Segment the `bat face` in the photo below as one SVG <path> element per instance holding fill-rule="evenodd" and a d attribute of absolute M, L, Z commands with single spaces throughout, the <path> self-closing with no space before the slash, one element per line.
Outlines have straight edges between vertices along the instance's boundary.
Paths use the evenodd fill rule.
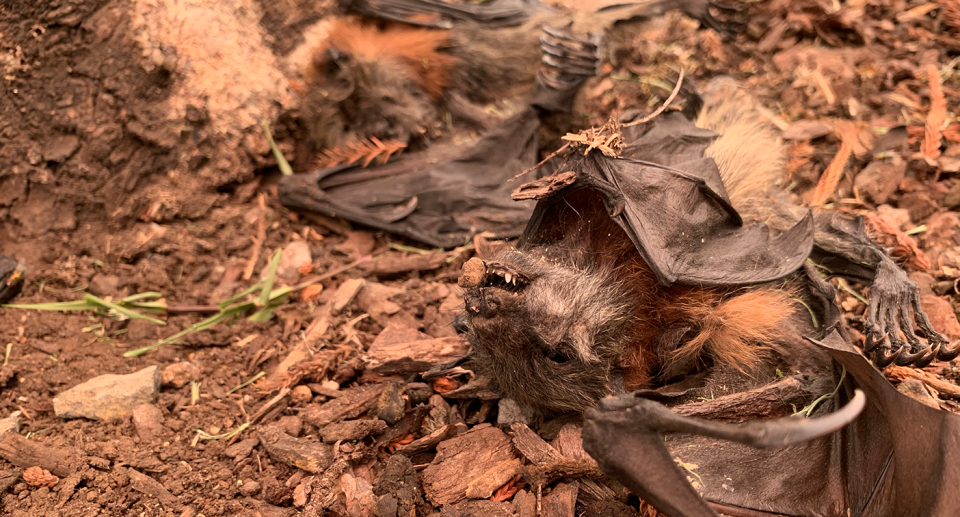
<path fill-rule="evenodd" d="M 465 265 L 460 284 L 465 290 L 466 335 L 472 346 L 478 373 L 490 378 L 496 390 L 520 402 L 538 408 L 559 411 L 579 411 L 594 405 L 596 401 L 611 392 L 611 385 L 625 347 L 624 332 L 631 313 L 625 296 L 610 275 L 585 264 L 576 248 L 557 246 L 498 252 L 487 261 L 475 258 Z"/>

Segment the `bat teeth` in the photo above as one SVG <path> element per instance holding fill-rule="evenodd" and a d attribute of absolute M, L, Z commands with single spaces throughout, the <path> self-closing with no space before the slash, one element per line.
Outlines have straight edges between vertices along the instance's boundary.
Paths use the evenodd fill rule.
<path fill-rule="evenodd" d="M 507 283 L 513 283 L 514 279 L 511 273 L 506 272 L 508 273 L 504 273 L 504 279 L 505 279 Z"/>

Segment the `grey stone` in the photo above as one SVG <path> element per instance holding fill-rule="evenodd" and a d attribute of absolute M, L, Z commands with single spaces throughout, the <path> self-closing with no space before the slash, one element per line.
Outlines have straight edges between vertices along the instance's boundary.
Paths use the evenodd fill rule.
<path fill-rule="evenodd" d="M 87 418 L 97 420 L 111 420 L 124 418 L 132 414 L 133 408 L 141 404 L 151 404 L 156 401 L 161 381 L 161 375 L 158 367 L 154 365 L 128 375 L 107 374 L 99 376 L 63 392 L 53 399 L 54 410 L 56 415 L 62 418 Z"/>
<path fill-rule="evenodd" d="M 19 432 L 19 417 L 21 413 L 20 411 L 15 411 L 8 417 L 0 420 L 0 437 L 1 437 L 8 432 L 12 431 L 16 433 Z"/>

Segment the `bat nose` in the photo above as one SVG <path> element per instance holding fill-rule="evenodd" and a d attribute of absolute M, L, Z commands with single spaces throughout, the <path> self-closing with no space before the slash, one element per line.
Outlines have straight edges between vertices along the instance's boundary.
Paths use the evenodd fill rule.
<path fill-rule="evenodd" d="M 495 294 L 485 293 L 479 288 L 469 290 L 465 295 L 465 304 L 466 312 L 470 318 L 490 318 L 496 315 L 500 307 L 501 303 L 500 299 Z"/>

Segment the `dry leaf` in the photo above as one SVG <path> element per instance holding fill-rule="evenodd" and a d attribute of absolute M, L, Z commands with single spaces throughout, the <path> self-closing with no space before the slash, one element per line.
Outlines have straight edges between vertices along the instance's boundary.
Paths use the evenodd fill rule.
<path fill-rule="evenodd" d="M 389 454 L 394 454 L 399 447 L 413 442 L 415 438 L 413 434 L 408 434 L 403 436 L 395 438 L 388 443 L 384 448 Z"/>
<path fill-rule="evenodd" d="M 935 65 L 928 65 L 926 71 L 928 78 L 931 104 L 924 129 L 924 138 L 921 152 L 929 166 L 937 166 L 936 159 L 940 157 L 941 135 L 941 130 L 946 119 L 947 106 L 940 79 L 939 71 Z"/>
<path fill-rule="evenodd" d="M 297 268 L 298 273 L 302 276 L 308 275 L 313 272 L 315 266 L 311 263 L 305 263 Z"/>
<path fill-rule="evenodd" d="M 854 143 L 858 136 L 857 128 L 851 121 L 839 120 L 834 124 L 834 131 L 841 140 L 841 144 L 837 153 L 822 175 L 814 191 L 810 204 L 812 206 L 821 206 L 834 194 L 854 148 Z"/>
<path fill-rule="evenodd" d="M 338 165 L 351 165 L 359 163 L 361 167 L 366 167 L 375 160 L 380 165 L 385 164 L 391 156 L 400 152 L 407 147 L 406 143 L 394 140 L 381 141 L 375 137 L 368 138 L 342 145 L 323 151 L 317 160 L 317 165 L 321 167 L 330 167 Z"/>
<path fill-rule="evenodd" d="M 502 502 L 510 499 L 518 492 L 522 485 L 521 479 L 521 475 L 517 474 L 508 482 L 494 492 L 490 499 L 494 501 Z"/>
<path fill-rule="evenodd" d="M 53 487 L 59 482 L 59 478 L 48 471 L 38 466 L 26 468 L 21 476 L 28 485 L 38 487 Z"/>
<path fill-rule="evenodd" d="M 309 302 L 314 300 L 323 290 L 323 284 L 314 284 L 306 287 L 300 292 L 300 296 L 301 300 Z"/>
<path fill-rule="evenodd" d="M 459 383 L 455 380 L 448 378 L 445 377 L 434 380 L 432 384 L 433 391 L 441 395 L 449 392 L 459 388 Z"/>
<path fill-rule="evenodd" d="M 895 258 L 905 260 L 904 265 L 912 269 L 923 271 L 928 271 L 932 267 L 929 259 L 912 236 L 907 235 L 898 228 L 894 226 L 876 214 L 869 213 L 864 216 L 868 234 L 886 248 L 892 248 L 890 254 Z"/>

